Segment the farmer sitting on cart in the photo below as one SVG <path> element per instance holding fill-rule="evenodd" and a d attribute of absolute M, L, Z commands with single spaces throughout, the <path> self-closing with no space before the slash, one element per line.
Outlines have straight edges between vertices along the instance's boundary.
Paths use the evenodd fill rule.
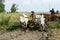
<path fill-rule="evenodd" d="M 30 16 L 32 20 L 32 21 L 35 25 L 36 18 L 35 20 L 36 16 L 34 12 L 35 11 L 31 11 L 32 14 Z"/>

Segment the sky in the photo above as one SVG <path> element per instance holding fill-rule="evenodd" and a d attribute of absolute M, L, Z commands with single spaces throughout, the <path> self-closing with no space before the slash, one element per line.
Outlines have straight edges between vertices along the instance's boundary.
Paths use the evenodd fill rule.
<path fill-rule="evenodd" d="M 49 9 L 50 11 L 53 7 L 55 11 L 58 10 L 60 11 L 60 0 L 5 0 L 5 4 L 4 2 L 5 6 L 5 8 L 6 12 L 10 12 L 11 10 L 10 11 L 12 4 L 14 4 L 15 3 L 18 9 L 16 10 L 19 12 L 28 12 L 32 11 L 39 12 L 49 12 Z"/>

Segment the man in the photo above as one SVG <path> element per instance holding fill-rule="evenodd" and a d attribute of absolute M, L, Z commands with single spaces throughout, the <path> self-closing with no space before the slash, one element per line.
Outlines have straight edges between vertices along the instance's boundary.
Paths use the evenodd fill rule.
<path fill-rule="evenodd" d="M 51 11 L 50 9 L 51 14 L 55 14 L 54 8 L 53 7 Z"/>
<path fill-rule="evenodd" d="M 35 21 L 36 16 L 34 12 L 35 11 L 31 11 L 32 14 L 30 16 L 32 19 L 32 21 Z"/>

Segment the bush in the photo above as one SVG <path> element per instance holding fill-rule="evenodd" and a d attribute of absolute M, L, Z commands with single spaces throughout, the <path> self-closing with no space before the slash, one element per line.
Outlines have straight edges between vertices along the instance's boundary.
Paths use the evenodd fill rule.
<path fill-rule="evenodd" d="M 21 28 L 21 27 L 20 23 L 16 22 L 14 24 L 10 25 L 3 25 L 5 24 L 1 25 L 0 26 L 0 30 L 4 30 L 11 31 L 16 29 Z"/>
<path fill-rule="evenodd" d="M 60 28 L 60 20 L 58 18 L 57 20 L 48 22 L 49 25 L 47 26 L 50 28 Z"/>
<path fill-rule="evenodd" d="M 5 12 L 5 5 L 2 3 L 0 3 L 0 13 L 3 12 Z"/>
<path fill-rule="evenodd" d="M 0 30 L 5 30 L 9 27 L 7 25 L 0 25 Z"/>
<path fill-rule="evenodd" d="M 7 31 L 10 31 L 20 28 L 20 23 L 18 22 L 16 22 L 10 25 L 9 26 L 7 29 Z"/>

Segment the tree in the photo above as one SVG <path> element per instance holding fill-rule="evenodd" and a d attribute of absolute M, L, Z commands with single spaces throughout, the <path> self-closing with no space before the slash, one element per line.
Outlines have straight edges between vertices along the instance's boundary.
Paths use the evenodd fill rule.
<path fill-rule="evenodd" d="M 0 3 L 4 3 L 6 1 L 4 0 L 0 0 Z"/>
<path fill-rule="evenodd" d="M 4 12 L 5 10 L 5 6 L 2 1 L 3 0 L 0 0 L 0 12 Z"/>
<path fill-rule="evenodd" d="M 16 12 L 17 9 L 16 4 L 13 4 L 11 8 L 11 12 Z"/>
<path fill-rule="evenodd" d="M 2 0 L 0 0 L 0 3 L 2 3 Z"/>

